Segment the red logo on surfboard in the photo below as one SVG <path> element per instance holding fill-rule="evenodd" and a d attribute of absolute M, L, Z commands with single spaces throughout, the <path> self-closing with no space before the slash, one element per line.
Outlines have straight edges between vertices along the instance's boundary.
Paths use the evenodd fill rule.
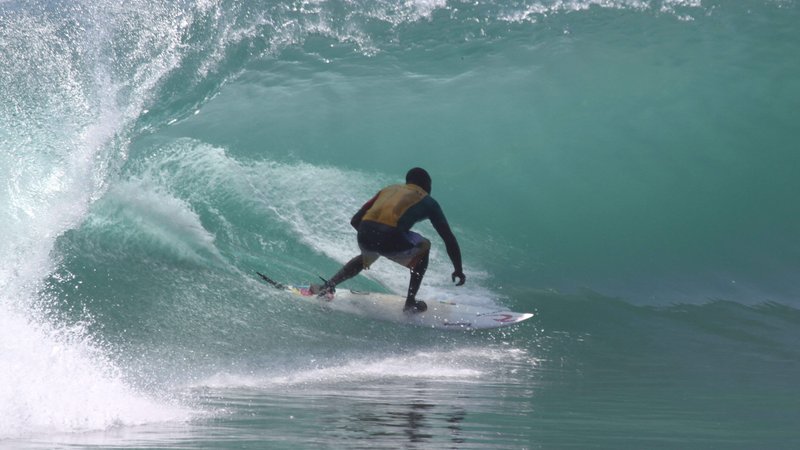
<path fill-rule="evenodd" d="M 510 314 L 501 314 L 501 318 L 494 318 L 493 320 L 498 322 L 505 323 L 513 322 L 514 320 L 514 316 Z"/>

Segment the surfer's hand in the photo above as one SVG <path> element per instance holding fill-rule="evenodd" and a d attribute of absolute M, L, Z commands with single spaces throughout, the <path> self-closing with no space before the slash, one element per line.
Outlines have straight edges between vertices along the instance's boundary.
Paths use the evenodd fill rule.
<path fill-rule="evenodd" d="M 460 286 L 464 284 L 466 280 L 466 277 L 462 271 L 454 271 L 452 274 L 452 280 L 454 283 L 455 281 L 457 286 Z M 456 278 L 460 279 L 458 280 L 460 281 L 456 282 Z"/>

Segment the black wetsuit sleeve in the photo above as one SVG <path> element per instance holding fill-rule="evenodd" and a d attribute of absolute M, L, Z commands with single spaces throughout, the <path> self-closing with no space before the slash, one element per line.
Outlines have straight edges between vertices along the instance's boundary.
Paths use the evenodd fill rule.
<path fill-rule="evenodd" d="M 437 203 L 430 217 L 431 222 L 437 232 L 444 241 L 448 255 L 452 261 L 455 271 L 459 272 L 463 272 L 462 262 L 460 248 L 456 238 L 451 229 L 441 209 Z"/>
<path fill-rule="evenodd" d="M 358 229 L 364 216 L 369 209 L 374 203 L 380 193 L 379 192 L 362 206 L 359 210 L 351 219 L 350 223 L 353 228 Z"/>

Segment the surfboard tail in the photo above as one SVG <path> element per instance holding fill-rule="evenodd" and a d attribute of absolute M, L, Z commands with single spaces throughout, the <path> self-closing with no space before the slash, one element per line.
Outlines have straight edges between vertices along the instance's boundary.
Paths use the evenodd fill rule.
<path fill-rule="evenodd" d="M 260 272 L 255 272 L 265 281 L 274 287 L 278 289 L 286 289 L 286 286 L 274 280 Z"/>

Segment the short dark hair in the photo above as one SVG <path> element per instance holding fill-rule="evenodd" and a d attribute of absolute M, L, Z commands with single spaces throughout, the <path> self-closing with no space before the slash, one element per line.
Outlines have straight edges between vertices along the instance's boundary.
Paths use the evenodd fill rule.
<path fill-rule="evenodd" d="M 426 170 L 418 167 L 416 167 L 409 170 L 406 175 L 406 183 L 410 184 L 414 184 L 423 188 L 426 192 L 430 193 L 432 184 L 430 176 Z"/>

